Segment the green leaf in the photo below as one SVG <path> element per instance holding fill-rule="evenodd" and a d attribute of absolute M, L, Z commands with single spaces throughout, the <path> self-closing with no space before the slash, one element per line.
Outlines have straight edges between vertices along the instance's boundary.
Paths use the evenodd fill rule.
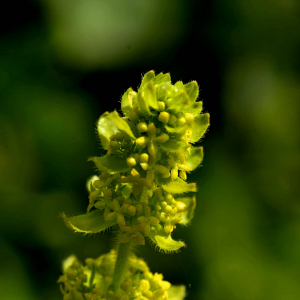
<path fill-rule="evenodd" d="M 191 220 L 194 216 L 194 212 L 196 205 L 196 197 L 194 196 L 192 197 L 188 197 L 176 198 L 176 202 L 177 201 L 183 202 L 186 206 L 187 207 L 186 211 L 183 213 L 182 217 L 182 220 L 178 223 L 185 225 L 189 224 Z"/>
<path fill-rule="evenodd" d="M 180 92 L 184 90 L 184 86 L 182 81 L 177 81 L 174 85 L 176 91 L 177 88 L 178 92 Z"/>
<path fill-rule="evenodd" d="M 198 102 L 194 102 L 192 106 L 188 108 L 183 111 L 185 113 L 190 113 L 194 115 L 194 117 L 196 117 L 201 114 L 202 108 L 202 104 L 204 104 L 200 101 Z"/>
<path fill-rule="evenodd" d="M 153 82 L 155 79 L 155 75 L 154 71 L 150 71 L 146 73 L 143 78 L 139 89 L 143 88 L 146 84 L 147 83 L 152 80 Z"/>
<path fill-rule="evenodd" d="M 186 287 L 183 285 L 173 285 L 167 290 L 168 294 L 168 300 L 183 300 L 186 294 Z"/>
<path fill-rule="evenodd" d="M 127 166 L 126 159 L 112 155 L 109 156 L 95 157 L 90 158 L 89 161 L 93 161 L 97 167 L 100 171 L 106 171 L 110 173 L 117 173 L 126 172 L 130 170 L 131 168 Z"/>
<path fill-rule="evenodd" d="M 203 147 L 192 147 L 190 152 L 192 153 L 190 155 L 187 151 L 186 156 L 186 164 L 190 166 L 191 167 L 191 171 L 196 169 L 201 163 L 203 159 Z"/>
<path fill-rule="evenodd" d="M 207 129 L 209 125 L 209 117 L 210 117 L 208 113 L 204 113 L 206 114 L 201 114 L 201 115 L 195 118 L 194 125 L 192 129 L 192 134 L 189 140 L 192 143 L 194 143 L 200 140 L 201 137 L 203 136 Z"/>
<path fill-rule="evenodd" d="M 192 81 L 190 82 L 184 86 L 184 88 L 188 96 L 191 100 L 193 103 L 196 100 L 199 94 L 199 87 L 196 81 Z"/>
<path fill-rule="evenodd" d="M 147 102 L 149 106 L 156 110 L 158 110 L 158 106 L 156 93 L 156 89 L 154 85 L 152 80 L 145 84 L 145 85 L 142 91 L 143 95 Z"/>
<path fill-rule="evenodd" d="M 101 142 L 102 145 L 105 150 L 108 150 L 110 145 L 110 138 L 113 134 L 114 135 L 119 132 L 119 131 L 115 123 L 108 117 L 109 113 L 107 112 L 106 111 L 99 119 L 97 125 L 97 129 Z"/>
<path fill-rule="evenodd" d="M 160 146 L 164 151 L 172 153 L 179 153 L 183 151 L 187 148 L 187 145 L 183 142 L 175 140 L 168 140 L 167 142 L 160 144 Z"/>
<path fill-rule="evenodd" d="M 157 85 L 162 84 L 167 82 L 171 82 L 171 78 L 169 73 L 163 74 L 164 73 L 160 73 L 156 76 L 155 81 L 155 85 Z"/>
<path fill-rule="evenodd" d="M 151 230 L 151 231 L 148 236 L 157 247 L 161 250 L 167 253 L 175 252 L 179 250 L 181 248 L 185 246 L 185 243 L 182 241 L 176 241 L 172 239 L 171 235 L 167 234 L 166 233 L 163 227 L 159 224 L 154 226 L 157 230 Z"/>
<path fill-rule="evenodd" d="M 109 118 L 113 121 L 119 130 L 120 132 L 129 137 L 135 139 L 135 137 L 131 130 L 130 126 L 129 126 L 125 120 L 121 118 L 117 112 L 118 111 L 115 111 L 109 114 Z"/>
<path fill-rule="evenodd" d="M 182 111 L 190 106 L 191 106 L 192 102 L 191 101 L 185 92 L 183 91 L 176 96 L 172 98 L 172 99 L 168 105 L 167 111 L 174 113 L 182 112 Z"/>
<path fill-rule="evenodd" d="M 163 184 L 162 183 L 162 187 L 166 192 L 174 194 L 180 194 L 190 192 L 196 192 L 197 190 L 196 184 L 194 183 L 187 183 L 181 179 L 179 178 L 176 179 L 176 180 L 168 182 L 169 183 Z"/>
<path fill-rule="evenodd" d="M 186 130 L 190 127 L 186 124 L 184 124 L 184 125 L 176 127 L 168 126 L 170 125 L 165 125 L 166 130 L 170 133 L 177 134 L 181 135 L 186 132 Z"/>
<path fill-rule="evenodd" d="M 135 137 L 136 138 L 140 137 L 141 135 L 138 130 L 136 125 L 129 120 L 125 120 L 125 121 L 129 126 L 131 130 Z"/>
<path fill-rule="evenodd" d="M 140 110 L 145 117 L 150 116 L 151 114 L 148 103 L 142 94 L 144 93 L 140 90 L 137 97 L 139 105 Z"/>
<path fill-rule="evenodd" d="M 137 102 L 136 98 L 136 94 L 138 94 L 131 89 L 133 88 L 129 88 L 124 94 L 122 97 L 121 102 L 121 109 L 124 115 L 128 117 L 129 117 L 130 114 L 133 106 L 134 106 L 135 102 Z"/>
<path fill-rule="evenodd" d="M 171 83 L 169 82 L 167 82 L 156 86 L 156 93 L 158 101 L 162 101 L 165 102 L 168 96 L 170 87 L 172 87 Z"/>
<path fill-rule="evenodd" d="M 65 222 L 67 226 L 77 232 L 90 233 L 98 233 L 105 230 L 110 227 L 115 225 L 118 222 L 115 220 L 109 221 L 105 221 L 103 214 L 104 214 L 104 211 L 98 210 L 93 211 L 93 212 L 82 215 L 72 217 L 68 217 L 63 213 L 61 216 Z"/>

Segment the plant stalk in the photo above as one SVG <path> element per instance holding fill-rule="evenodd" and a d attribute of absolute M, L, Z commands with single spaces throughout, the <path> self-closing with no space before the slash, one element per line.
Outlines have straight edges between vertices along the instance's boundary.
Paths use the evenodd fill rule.
<path fill-rule="evenodd" d="M 129 259 L 131 252 L 131 241 L 130 241 L 126 243 L 119 243 L 117 251 L 117 257 L 113 278 L 113 283 L 115 287 L 116 291 L 120 289 L 120 284 L 124 281 L 128 267 Z"/>

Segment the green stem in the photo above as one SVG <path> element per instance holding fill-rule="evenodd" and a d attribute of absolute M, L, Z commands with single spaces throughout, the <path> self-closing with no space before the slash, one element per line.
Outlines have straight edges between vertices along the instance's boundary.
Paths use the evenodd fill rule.
<path fill-rule="evenodd" d="M 124 281 L 128 267 L 128 263 L 129 261 L 128 259 L 131 253 L 131 241 L 130 241 L 126 243 L 119 243 L 117 251 L 117 257 L 113 278 L 113 283 L 115 287 L 116 291 L 120 288 L 121 283 Z"/>

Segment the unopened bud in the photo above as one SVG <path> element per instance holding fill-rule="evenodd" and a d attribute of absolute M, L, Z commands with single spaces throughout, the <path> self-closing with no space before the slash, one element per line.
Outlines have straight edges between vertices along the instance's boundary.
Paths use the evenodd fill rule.
<path fill-rule="evenodd" d="M 165 123 L 165 124 L 169 122 L 170 114 L 167 112 L 164 111 L 160 113 L 158 119 L 160 122 Z"/>
<path fill-rule="evenodd" d="M 172 167 L 171 174 L 171 180 L 173 181 L 177 179 L 178 177 L 178 167 L 174 167 L 173 169 Z"/>
<path fill-rule="evenodd" d="M 136 213 L 136 207 L 132 205 L 127 208 L 127 213 L 132 216 L 134 216 Z"/>
<path fill-rule="evenodd" d="M 137 113 L 134 111 L 133 110 L 130 114 L 129 118 L 132 122 L 137 123 L 139 121 L 139 117 Z"/>
<path fill-rule="evenodd" d="M 131 157 L 128 157 L 126 160 L 127 165 L 130 167 L 134 167 L 136 165 L 136 161 L 135 158 Z"/>
<path fill-rule="evenodd" d="M 168 205 L 164 208 L 164 212 L 167 214 L 170 214 L 171 210 L 172 212 L 172 207 L 169 205 Z"/>
<path fill-rule="evenodd" d="M 151 166 L 147 163 L 140 163 L 140 164 L 144 171 L 145 170 L 146 171 L 151 169 Z"/>
<path fill-rule="evenodd" d="M 190 127 L 191 126 L 194 124 L 194 115 L 190 113 L 186 113 L 184 115 L 187 123 Z"/>
<path fill-rule="evenodd" d="M 177 119 L 177 125 L 180 126 L 184 125 L 186 122 L 185 118 L 184 117 L 180 117 L 182 118 Z"/>
<path fill-rule="evenodd" d="M 169 122 L 169 124 L 174 124 L 177 120 L 176 116 L 172 115 L 170 115 Z"/>
<path fill-rule="evenodd" d="M 140 133 L 147 132 L 148 127 L 146 123 L 144 122 L 140 122 L 137 126 L 137 128 Z"/>
<path fill-rule="evenodd" d="M 178 213 L 184 212 L 186 210 L 186 206 L 183 202 L 177 201 L 176 200 L 176 205 Z"/>
<path fill-rule="evenodd" d="M 156 137 L 154 141 L 157 143 L 164 143 L 169 140 L 169 135 L 165 134 L 167 133 L 162 133 L 160 136 Z"/>
<path fill-rule="evenodd" d="M 155 168 L 155 172 L 160 173 L 164 173 L 168 172 L 168 170 L 165 166 L 157 164 L 156 163 L 154 170 Z"/>
<path fill-rule="evenodd" d="M 148 128 L 147 132 L 150 139 L 154 138 L 156 135 L 156 127 L 154 123 L 151 123 L 148 127 Z"/>
<path fill-rule="evenodd" d="M 144 136 L 141 137 L 137 139 L 136 140 L 136 144 L 137 144 L 142 147 L 143 147 L 147 146 L 149 142 L 149 138 Z"/>
<path fill-rule="evenodd" d="M 160 111 L 164 111 L 165 109 L 165 103 L 161 101 L 158 101 L 158 110 Z"/>
<path fill-rule="evenodd" d="M 146 153 L 142 153 L 140 156 L 140 162 L 143 163 L 148 163 L 149 161 L 149 155 Z"/>

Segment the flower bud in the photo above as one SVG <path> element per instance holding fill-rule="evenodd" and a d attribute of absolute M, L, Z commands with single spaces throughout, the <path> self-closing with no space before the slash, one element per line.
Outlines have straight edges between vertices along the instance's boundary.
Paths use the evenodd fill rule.
<path fill-rule="evenodd" d="M 172 210 L 172 207 L 169 205 L 168 205 L 164 208 L 164 212 L 167 214 L 170 214 Z"/>
<path fill-rule="evenodd" d="M 123 141 L 124 137 L 122 133 L 117 133 L 116 136 L 116 141 L 120 142 Z"/>
<path fill-rule="evenodd" d="M 173 169 L 172 167 L 171 174 L 171 180 L 173 181 L 177 179 L 178 177 L 178 167 L 174 167 Z"/>
<path fill-rule="evenodd" d="M 164 173 L 168 172 L 168 170 L 165 166 L 157 164 L 156 164 L 154 168 L 155 172 L 160 173 Z"/>
<path fill-rule="evenodd" d="M 126 212 L 130 215 L 133 216 L 136 214 L 136 207 L 132 205 L 128 207 Z"/>
<path fill-rule="evenodd" d="M 186 122 L 185 118 L 184 117 L 180 117 L 182 118 L 177 119 L 177 125 L 180 126 L 184 125 Z"/>
<path fill-rule="evenodd" d="M 140 122 L 137 126 L 137 128 L 140 133 L 147 132 L 148 127 L 146 123 L 144 122 Z"/>
<path fill-rule="evenodd" d="M 149 161 L 149 155 L 146 153 L 142 153 L 140 156 L 140 162 L 143 163 L 148 163 Z"/>
<path fill-rule="evenodd" d="M 165 123 L 165 124 L 169 122 L 170 114 L 167 112 L 164 111 L 160 113 L 158 119 L 160 122 Z"/>
<path fill-rule="evenodd" d="M 133 110 L 130 114 L 129 118 L 132 122 L 137 123 L 139 121 L 139 117 L 137 113 L 134 111 Z"/>
<path fill-rule="evenodd" d="M 111 141 L 110 143 L 110 147 L 111 147 L 113 151 L 119 150 L 120 149 L 120 145 L 118 141 Z"/>
<path fill-rule="evenodd" d="M 158 101 L 158 110 L 162 112 L 163 111 L 165 110 L 165 103 L 161 101 Z"/>
<path fill-rule="evenodd" d="M 185 113 L 184 116 L 186 120 L 186 123 L 190 126 L 192 126 L 194 123 L 194 115 L 190 113 Z"/>
<path fill-rule="evenodd" d="M 169 135 L 165 134 L 167 133 L 162 133 L 162 134 L 154 139 L 155 142 L 158 143 L 164 143 L 169 140 Z"/>
<path fill-rule="evenodd" d="M 158 157 L 157 156 L 158 150 L 158 146 L 154 143 L 152 142 L 154 141 L 150 141 L 150 142 L 148 146 L 148 151 L 150 155 L 154 158 Z"/>
<path fill-rule="evenodd" d="M 179 174 L 181 178 L 185 181 L 187 180 L 187 176 L 185 171 L 180 170 L 180 173 Z"/>
<path fill-rule="evenodd" d="M 146 147 L 147 146 L 149 142 L 149 138 L 144 136 L 141 137 L 137 139 L 136 140 L 136 144 L 137 144 L 142 147 Z"/>
<path fill-rule="evenodd" d="M 151 166 L 147 163 L 140 163 L 140 164 L 143 169 L 143 170 L 147 171 L 151 169 Z"/>
<path fill-rule="evenodd" d="M 170 125 L 174 124 L 177 120 L 176 116 L 172 115 L 171 114 L 169 120 L 169 124 L 172 124 Z"/>
<path fill-rule="evenodd" d="M 184 203 L 180 201 L 176 201 L 177 212 L 180 213 L 185 211 L 186 209 L 186 204 L 184 204 Z"/>
<path fill-rule="evenodd" d="M 154 138 L 156 135 L 156 127 L 154 123 L 151 123 L 148 127 L 148 128 L 147 132 L 150 139 Z"/>

